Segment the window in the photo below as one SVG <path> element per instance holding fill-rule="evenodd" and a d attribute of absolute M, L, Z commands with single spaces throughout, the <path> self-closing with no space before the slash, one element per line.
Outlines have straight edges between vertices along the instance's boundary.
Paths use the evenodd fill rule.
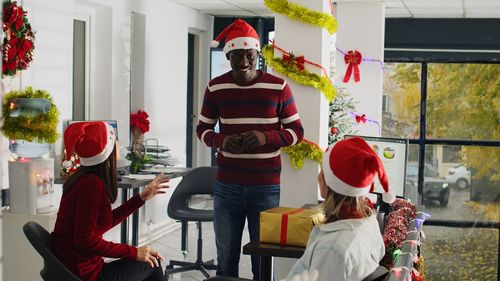
<path fill-rule="evenodd" d="M 498 127 L 498 90 L 500 86 L 500 64 L 448 63 L 408 63 L 386 63 L 386 71 L 384 81 L 384 93 L 391 102 L 383 107 L 383 135 L 405 137 L 410 139 L 406 184 L 407 198 L 414 202 L 423 203 L 425 211 L 431 215 L 432 225 L 424 225 L 426 238 L 422 252 L 426 262 L 425 275 L 428 280 L 497 280 L 498 248 L 500 201 L 500 131 Z M 424 124 L 422 136 L 420 124 Z M 427 109 L 421 115 L 421 108 Z M 423 173 L 419 175 L 420 166 Z"/>

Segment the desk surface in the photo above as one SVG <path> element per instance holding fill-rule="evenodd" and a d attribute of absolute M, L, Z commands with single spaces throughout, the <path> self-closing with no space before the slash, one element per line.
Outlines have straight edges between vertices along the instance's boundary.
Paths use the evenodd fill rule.
<path fill-rule="evenodd" d="M 303 254 L 305 250 L 305 247 L 289 246 L 285 246 L 274 244 L 267 243 L 263 243 L 256 241 L 252 241 L 243 246 L 243 254 L 263 256 L 281 257 L 290 258 L 300 258 Z"/>

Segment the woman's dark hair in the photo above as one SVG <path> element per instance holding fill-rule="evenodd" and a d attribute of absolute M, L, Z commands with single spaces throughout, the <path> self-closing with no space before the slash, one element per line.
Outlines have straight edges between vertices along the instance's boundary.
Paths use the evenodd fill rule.
<path fill-rule="evenodd" d="M 106 191 L 112 204 L 116 201 L 117 195 L 117 180 L 116 157 L 116 143 L 112 152 L 108 158 L 103 162 L 99 164 L 92 166 L 80 166 L 75 173 L 70 176 L 63 186 L 63 194 L 65 194 L 71 190 L 81 178 L 90 173 L 96 174 L 104 183 Z"/>

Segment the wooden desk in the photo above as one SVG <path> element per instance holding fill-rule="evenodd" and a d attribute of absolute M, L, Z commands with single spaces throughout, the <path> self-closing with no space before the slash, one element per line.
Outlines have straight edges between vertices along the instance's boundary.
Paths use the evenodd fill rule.
<path fill-rule="evenodd" d="M 276 244 L 263 243 L 256 241 L 252 241 L 247 244 L 243 246 L 243 254 L 254 255 L 260 256 L 260 281 L 273 281 L 273 257 L 296 258 L 300 258 L 303 254 L 305 250 L 305 247 L 287 246 L 276 245 Z"/>
<path fill-rule="evenodd" d="M 130 198 L 140 192 L 140 187 L 146 186 L 153 179 L 133 179 L 123 176 L 117 183 L 118 188 L 123 189 L 121 199 L 121 203 L 125 202 Z M 131 245 L 138 246 L 139 226 L 139 210 L 136 210 L 132 215 L 132 238 Z M 169 170 L 165 173 L 163 178 L 168 179 L 172 179 L 186 175 L 193 169 L 189 168 L 177 168 L 177 167 L 168 172 Z M 125 244 L 129 241 L 128 221 L 127 217 L 121 224 L 121 235 L 120 242 Z M 130 189 L 133 192 L 130 196 Z"/>

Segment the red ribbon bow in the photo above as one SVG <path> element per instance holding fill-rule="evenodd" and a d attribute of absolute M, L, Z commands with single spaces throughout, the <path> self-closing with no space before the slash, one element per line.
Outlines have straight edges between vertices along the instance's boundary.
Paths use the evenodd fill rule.
<path fill-rule="evenodd" d="M 363 115 L 356 115 L 355 118 L 356 122 L 359 123 L 361 122 L 366 123 L 367 120 L 365 114 L 361 114 Z"/>
<path fill-rule="evenodd" d="M 304 70 L 304 66 L 305 60 L 304 56 L 296 56 L 292 53 L 284 53 L 283 55 L 283 59 L 285 63 L 290 64 L 295 64 L 300 71 Z"/>
<path fill-rule="evenodd" d="M 358 65 L 360 64 L 362 60 L 362 56 L 360 52 L 356 50 L 350 50 L 345 54 L 344 59 L 345 63 L 349 65 L 348 66 L 345 74 L 343 80 L 344 83 L 347 83 L 349 80 L 353 71 L 354 71 L 354 79 L 355 83 L 360 81 L 360 76 L 359 69 Z"/>

